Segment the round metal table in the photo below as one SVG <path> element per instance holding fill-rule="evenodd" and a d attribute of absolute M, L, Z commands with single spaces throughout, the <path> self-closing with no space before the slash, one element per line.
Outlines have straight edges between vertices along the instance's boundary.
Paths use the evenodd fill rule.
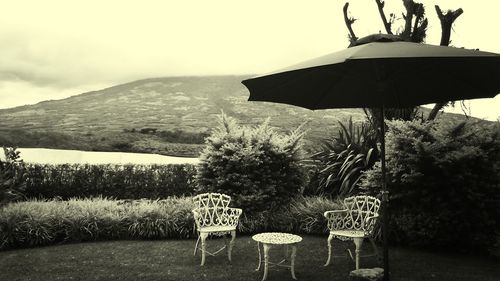
<path fill-rule="evenodd" d="M 262 280 L 263 281 L 267 279 L 268 271 L 269 268 L 275 266 L 287 267 L 290 268 L 291 274 L 293 279 L 297 279 L 294 272 L 296 252 L 297 252 L 297 244 L 303 240 L 300 236 L 288 233 L 272 232 L 268 232 L 266 233 L 262 233 L 252 236 L 252 239 L 257 242 L 258 251 L 259 255 L 259 263 L 256 271 L 259 271 L 262 263 L 264 263 L 264 274 Z M 269 262 L 269 249 L 273 247 L 283 245 L 284 255 L 284 259 L 277 263 Z M 288 247 L 291 246 L 290 264 L 285 264 L 288 258 Z M 262 259 L 261 247 L 260 244 L 262 244 L 264 259 Z"/>

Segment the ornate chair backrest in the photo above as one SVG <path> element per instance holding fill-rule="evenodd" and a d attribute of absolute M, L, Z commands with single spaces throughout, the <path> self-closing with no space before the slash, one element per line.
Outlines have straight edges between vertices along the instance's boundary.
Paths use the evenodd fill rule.
<path fill-rule="evenodd" d="M 355 230 L 360 230 L 365 231 L 366 235 L 371 235 L 378 216 L 379 209 L 381 204 L 380 200 L 374 197 L 370 196 L 352 196 L 344 199 L 344 205 L 348 212 L 347 219 L 347 223 L 348 228 Z"/>
<path fill-rule="evenodd" d="M 231 197 L 227 195 L 218 193 L 205 193 L 195 196 L 193 199 L 196 208 L 192 211 L 198 212 L 199 216 L 196 222 L 197 227 L 214 226 L 228 225 L 228 221 L 227 212 Z"/>

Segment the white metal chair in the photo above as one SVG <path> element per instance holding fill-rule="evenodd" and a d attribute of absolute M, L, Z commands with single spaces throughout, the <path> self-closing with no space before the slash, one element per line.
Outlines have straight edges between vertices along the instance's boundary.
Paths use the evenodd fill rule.
<path fill-rule="evenodd" d="M 349 254 L 356 264 L 356 269 L 359 269 L 359 262 L 362 243 L 364 238 L 368 238 L 370 241 L 374 249 L 374 254 L 362 256 L 365 257 L 375 255 L 378 257 L 378 251 L 373 239 L 373 231 L 379 215 L 378 212 L 380 207 L 381 201 L 375 197 L 367 196 L 354 196 L 343 199 L 344 210 L 325 211 L 324 215 L 328 222 L 328 228 L 330 232 L 328 239 L 328 258 L 324 266 L 330 265 L 332 248 L 331 243 L 332 239 L 335 238 L 342 240 L 353 240 L 355 245 L 355 259 L 353 256 L 351 251 L 349 249 Z"/>
<path fill-rule="evenodd" d="M 202 254 L 201 266 L 205 265 L 205 258 L 206 254 L 214 256 L 225 248 L 227 247 L 228 251 L 227 252 L 229 261 L 231 262 L 231 253 L 236 235 L 236 230 L 242 210 L 238 208 L 230 208 L 229 205 L 231 197 L 227 195 L 218 193 L 206 193 L 195 196 L 193 199 L 196 207 L 192 210 L 194 217 L 198 237 L 193 254 L 196 255 L 197 250 L 200 249 Z M 212 253 L 206 250 L 206 240 L 209 235 L 224 236 L 225 244 L 222 248 Z M 231 239 L 229 243 L 227 242 L 226 235 L 231 234 Z M 201 248 L 197 247 L 201 239 Z"/>

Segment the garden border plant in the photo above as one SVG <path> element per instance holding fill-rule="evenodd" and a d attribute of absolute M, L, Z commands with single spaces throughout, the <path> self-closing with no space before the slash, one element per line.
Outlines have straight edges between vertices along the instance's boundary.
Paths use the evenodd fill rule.
<path fill-rule="evenodd" d="M 0 211 L 0 249 L 7 249 L 64 243 L 88 241 L 131 239 L 183 239 L 196 237 L 193 217 L 191 211 L 194 207 L 191 197 L 172 197 L 164 200 L 115 200 L 104 198 L 72 199 L 67 201 L 57 200 L 34 200 L 10 203 L 3 207 Z M 272 212 L 255 213 L 253 217 L 243 217 L 238 227 L 238 231 L 243 234 L 249 234 L 265 231 L 289 231 L 306 234 L 326 234 L 326 223 L 322 215 L 325 211 L 338 208 L 338 203 L 322 197 L 305 197 L 299 196 Z"/>

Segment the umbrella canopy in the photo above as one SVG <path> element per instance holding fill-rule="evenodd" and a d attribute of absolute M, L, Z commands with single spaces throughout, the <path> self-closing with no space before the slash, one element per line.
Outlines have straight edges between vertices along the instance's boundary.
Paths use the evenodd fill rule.
<path fill-rule="evenodd" d="M 468 99 L 495 97 L 500 91 L 500 54 L 465 49 L 430 45 L 400 41 L 399 37 L 391 35 L 374 35 L 358 40 L 356 46 L 297 64 L 265 75 L 241 81 L 250 91 L 249 101 L 265 101 L 289 104 L 312 109 L 373 107 L 379 107 L 382 121 L 384 114 L 384 107 L 410 107 L 423 104 Z M 386 180 L 384 128 L 381 121 L 380 127 L 381 135 L 381 153 L 383 214 L 384 260 L 384 280 L 389 280 L 388 242 L 387 238 L 388 218 L 387 212 L 388 194 L 386 187 Z"/>
<path fill-rule="evenodd" d="M 409 107 L 424 104 L 457 100 L 493 97 L 500 92 L 500 55 L 495 53 L 449 47 L 406 42 L 370 42 L 313 59 L 261 76 L 245 80 L 241 82 L 251 91 L 249 101 L 266 101 L 290 104 L 311 109 L 373 107 Z"/>

